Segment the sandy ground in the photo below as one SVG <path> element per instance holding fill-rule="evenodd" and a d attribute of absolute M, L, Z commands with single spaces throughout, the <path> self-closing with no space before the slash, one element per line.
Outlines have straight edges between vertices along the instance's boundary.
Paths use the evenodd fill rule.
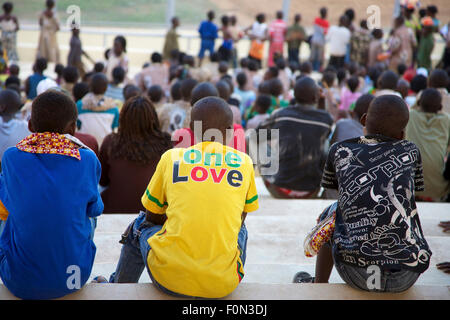
<path fill-rule="evenodd" d="M 381 22 L 383 27 L 390 27 L 395 0 L 290 0 L 290 19 L 297 13 L 301 13 L 304 25 L 311 25 L 314 19 L 318 14 L 319 9 L 325 5 L 328 9 L 328 17 L 331 24 L 336 24 L 340 15 L 348 8 L 353 8 L 356 13 L 356 17 L 355 22 L 368 17 L 366 11 L 369 6 L 377 4 L 380 8 L 380 14 Z M 235 14 L 240 22 L 245 25 L 251 24 L 254 20 L 255 15 L 260 12 L 266 13 L 269 21 L 274 18 L 276 10 L 282 10 L 283 0 L 209 0 L 223 11 L 229 14 Z M 433 4 L 437 6 L 439 10 L 438 17 L 442 23 L 447 23 L 450 19 L 450 0 L 420 0 L 422 6 Z"/>
<path fill-rule="evenodd" d="M 91 27 L 87 27 L 82 30 L 81 38 L 84 50 L 96 61 L 104 61 L 104 52 L 106 48 L 111 47 L 115 35 L 122 34 L 126 36 L 127 42 L 127 52 L 130 62 L 130 78 L 142 69 L 142 65 L 150 60 L 150 55 L 156 51 L 161 52 L 164 44 L 165 29 L 150 29 Z M 39 33 L 37 25 L 23 25 L 18 34 L 18 51 L 20 59 L 21 72 L 20 77 L 24 79 L 31 73 L 31 68 L 36 55 Z M 182 29 L 179 33 L 181 34 L 180 43 L 181 50 L 196 56 L 200 47 L 200 43 L 195 29 Z M 63 30 L 58 33 L 58 41 L 61 54 L 61 63 L 66 64 L 71 33 Z M 249 50 L 250 44 L 248 40 L 240 40 L 237 47 L 239 57 L 247 56 Z M 432 58 L 436 61 L 440 59 L 444 48 L 442 43 L 438 43 L 435 47 Z M 308 59 L 309 55 L 309 47 L 303 43 L 301 50 L 301 60 Z M 47 71 L 47 75 L 53 75 L 54 64 L 49 64 Z M 92 63 L 85 59 L 84 61 L 88 69 L 92 67 Z M 215 43 L 218 47 L 220 40 Z"/>

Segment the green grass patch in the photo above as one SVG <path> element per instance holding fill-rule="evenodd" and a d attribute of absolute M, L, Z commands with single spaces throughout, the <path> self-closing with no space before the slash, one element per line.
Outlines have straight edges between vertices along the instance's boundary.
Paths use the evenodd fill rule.
<path fill-rule="evenodd" d="M 61 23 L 65 23 L 67 16 L 66 9 L 71 5 L 76 5 L 80 7 L 81 11 L 81 23 L 87 25 L 94 25 L 117 26 L 124 27 L 143 26 L 155 24 L 164 24 L 166 18 L 167 0 L 57 0 L 57 10 Z M 217 7 L 208 0 L 177 0 L 175 5 L 176 15 L 180 17 L 182 25 L 196 25 L 205 18 L 206 12 L 211 9 L 220 14 L 217 10 Z M 36 22 L 40 13 L 44 8 L 45 1 L 41 0 L 14 0 L 14 14 L 17 15 L 20 21 L 31 23 Z"/>

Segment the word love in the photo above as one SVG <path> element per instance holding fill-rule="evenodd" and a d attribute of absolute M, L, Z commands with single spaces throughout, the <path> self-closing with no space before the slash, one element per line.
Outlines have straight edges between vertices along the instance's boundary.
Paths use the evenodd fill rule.
<path fill-rule="evenodd" d="M 224 155 L 220 153 L 212 153 L 206 152 L 202 153 L 198 150 L 192 149 L 183 154 L 183 159 L 186 164 L 199 165 L 190 168 L 190 173 L 187 175 L 180 175 L 180 161 L 175 161 L 173 165 L 173 183 L 188 182 L 190 178 L 194 182 L 202 182 L 210 179 L 215 183 L 220 183 L 225 179 L 231 187 L 238 187 L 242 185 L 243 177 L 241 172 L 235 169 L 241 166 L 242 159 L 237 153 L 229 152 Z M 226 164 L 230 169 L 222 167 L 222 163 Z M 212 168 L 213 164 L 218 168 Z"/>

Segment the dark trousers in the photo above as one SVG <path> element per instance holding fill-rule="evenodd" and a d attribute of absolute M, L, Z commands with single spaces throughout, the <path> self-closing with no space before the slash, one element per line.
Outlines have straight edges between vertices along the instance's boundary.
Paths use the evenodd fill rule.
<path fill-rule="evenodd" d="M 330 56 L 329 62 L 329 66 L 332 66 L 337 69 L 344 67 L 345 60 L 345 56 Z"/>

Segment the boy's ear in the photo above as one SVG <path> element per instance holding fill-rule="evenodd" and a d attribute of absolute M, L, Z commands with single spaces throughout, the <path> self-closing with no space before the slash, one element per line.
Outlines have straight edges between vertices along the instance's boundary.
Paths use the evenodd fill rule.
<path fill-rule="evenodd" d="M 3 114 L 6 110 L 7 109 L 6 105 L 2 104 L 0 104 L 0 114 Z"/>
<path fill-rule="evenodd" d="M 69 134 L 73 136 L 75 134 L 76 130 L 76 120 L 69 122 L 64 130 L 64 133 Z"/>
<path fill-rule="evenodd" d="M 361 118 L 360 121 L 360 122 L 364 128 L 366 125 L 367 113 L 364 113 Z"/>
<path fill-rule="evenodd" d="M 400 136 L 395 137 L 399 140 L 401 140 L 405 139 L 405 129 L 403 129 L 399 135 Z"/>
<path fill-rule="evenodd" d="M 31 133 L 35 133 L 36 132 L 31 121 L 31 118 L 28 122 L 28 128 Z"/>

